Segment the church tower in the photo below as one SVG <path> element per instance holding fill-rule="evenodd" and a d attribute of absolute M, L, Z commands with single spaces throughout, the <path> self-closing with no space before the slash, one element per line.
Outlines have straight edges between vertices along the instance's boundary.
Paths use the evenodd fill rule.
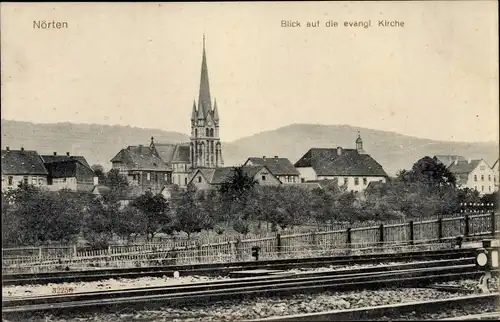
<path fill-rule="evenodd" d="M 193 101 L 191 117 L 190 159 L 192 168 L 215 168 L 223 166 L 222 151 L 219 135 L 219 119 L 217 103 L 215 99 L 212 107 L 209 83 L 207 63 L 205 47 L 205 36 L 203 36 L 203 47 L 201 71 L 200 86 L 199 92 L 198 105 Z"/>

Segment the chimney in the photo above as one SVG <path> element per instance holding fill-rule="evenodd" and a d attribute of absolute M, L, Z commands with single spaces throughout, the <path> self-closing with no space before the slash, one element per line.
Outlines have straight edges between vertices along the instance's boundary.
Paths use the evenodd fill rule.
<path fill-rule="evenodd" d="M 278 156 L 274 156 L 275 161 L 278 162 Z"/>
<path fill-rule="evenodd" d="M 56 156 L 57 156 L 57 152 L 53 152 L 53 155 Z"/>
<path fill-rule="evenodd" d="M 337 154 L 339 157 L 342 153 L 342 148 L 341 147 L 337 147 Z"/>
<path fill-rule="evenodd" d="M 6 146 L 6 150 L 9 151 L 10 151 L 10 147 L 8 146 Z"/>
<path fill-rule="evenodd" d="M 70 152 L 66 152 L 66 156 L 70 156 Z"/>
<path fill-rule="evenodd" d="M 24 147 L 21 147 L 21 151 L 24 151 Z"/>

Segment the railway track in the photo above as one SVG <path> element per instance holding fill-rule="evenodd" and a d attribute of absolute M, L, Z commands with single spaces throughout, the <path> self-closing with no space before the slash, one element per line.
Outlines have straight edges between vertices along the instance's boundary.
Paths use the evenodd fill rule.
<path fill-rule="evenodd" d="M 433 314 L 455 311 L 466 308 L 476 308 L 476 310 L 487 307 L 491 308 L 493 312 L 485 312 L 457 317 L 448 317 L 441 320 L 487 319 L 494 318 L 498 319 L 500 314 L 497 310 L 497 306 L 500 293 L 482 295 L 472 295 L 446 299 L 427 301 L 423 301 L 371 307 L 367 307 L 347 310 L 341 310 L 295 315 L 284 316 L 250 320 L 252 322 L 277 321 L 330 321 L 343 320 L 347 321 L 360 320 L 405 320 L 409 319 L 416 320 L 421 320 Z"/>
<path fill-rule="evenodd" d="M 426 251 L 420 251 L 408 252 L 403 254 L 397 253 L 386 254 L 356 255 L 294 259 L 271 260 L 208 264 L 182 265 L 119 269 L 111 269 L 76 271 L 68 271 L 32 274 L 3 274 L 3 285 L 21 285 L 95 281 L 113 278 L 131 278 L 172 276 L 174 272 L 179 272 L 180 276 L 199 275 L 213 275 L 224 276 L 233 271 L 242 270 L 262 269 L 285 270 L 296 268 L 310 268 L 337 265 L 372 264 L 390 261 L 398 262 L 409 261 L 417 261 L 447 259 L 456 259 L 473 256 L 474 249 L 447 249 L 449 250 Z"/>
<path fill-rule="evenodd" d="M 2 313 L 4 317 L 11 316 L 21 317 L 47 313 L 57 314 L 81 311 L 86 312 L 97 310 L 111 311 L 123 308 L 135 308 L 140 309 L 161 307 L 167 305 L 187 305 L 202 302 L 214 302 L 227 299 L 244 298 L 263 295 L 268 296 L 276 295 L 285 296 L 300 293 L 310 293 L 321 292 L 330 290 L 341 291 L 387 287 L 407 287 L 427 285 L 433 283 L 466 278 L 478 278 L 481 273 L 477 271 L 473 262 L 475 258 L 468 258 L 459 260 L 444 260 L 425 263 L 416 263 L 393 265 L 387 266 L 384 270 L 380 267 L 316 273 L 289 274 L 260 277 L 233 279 L 226 281 L 216 281 L 205 283 L 196 283 L 172 286 L 140 288 L 126 290 L 104 291 L 51 296 L 9 299 L 4 299 Z"/>

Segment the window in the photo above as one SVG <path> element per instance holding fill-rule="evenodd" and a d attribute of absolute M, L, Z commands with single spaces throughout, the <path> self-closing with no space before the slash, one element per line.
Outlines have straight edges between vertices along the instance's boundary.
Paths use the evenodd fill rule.
<path fill-rule="evenodd" d="M 164 180 L 167 181 L 168 181 L 168 175 L 166 172 L 164 175 Z"/>
<path fill-rule="evenodd" d="M 151 179 L 151 177 L 150 173 L 147 173 L 146 176 L 148 181 L 152 180 Z"/>
<path fill-rule="evenodd" d="M 477 175 L 474 175 L 474 181 L 477 181 Z M 476 190 L 477 190 L 477 189 L 476 188 Z"/>
<path fill-rule="evenodd" d="M 8 183 L 9 187 L 11 185 L 13 185 L 13 178 L 14 177 L 10 176 L 8 178 Z"/>
<path fill-rule="evenodd" d="M 195 129 L 195 137 L 199 136 L 198 135 L 198 131 L 199 130 Z"/>
<path fill-rule="evenodd" d="M 348 178 L 346 178 L 348 177 L 344 178 L 344 185 L 348 185 Z"/>
<path fill-rule="evenodd" d="M 210 131 L 207 127 L 206 132 L 206 136 L 209 137 Z"/>
<path fill-rule="evenodd" d="M 488 175 L 488 181 L 491 181 L 491 175 Z"/>
<path fill-rule="evenodd" d="M 63 178 L 62 181 L 64 183 L 67 181 L 66 178 Z"/>
<path fill-rule="evenodd" d="M 359 185 L 359 178 L 355 177 L 357 178 L 354 178 L 354 183 L 355 185 Z"/>
<path fill-rule="evenodd" d="M 37 183 L 37 178 L 36 177 L 32 177 L 32 185 L 36 185 Z"/>
<path fill-rule="evenodd" d="M 301 178 L 301 183 L 304 183 L 305 182 L 305 178 Z"/>
<path fill-rule="evenodd" d="M 188 184 L 187 179 L 188 178 L 185 178 L 184 183 L 186 186 Z"/>
<path fill-rule="evenodd" d="M 43 179 L 41 178 L 38 179 L 38 184 L 41 185 L 43 185 Z"/>
<path fill-rule="evenodd" d="M 198 176 L 198 183 L 201 183 L 202 181 L 201 175 L 199 178 Z"/>
<path fill-rule="evenodd" d="M 23 179 L 24 184 L 27 185 L 29 184 L 28 177 L 29 176 L 24 176 Z"/>
<path fill-rule="evenodd" d="M 484 189 L 484 186 L 481 186 L 481 190 L 483 193 Z"/>
<path fill-rule="evenodd" d="M 296 182 L 297 177 L 295 176 L 293 176 L 293 183 L 297 183 Z"/>
<path fill-rule="evenodd" d="M 262 175 L 262 181 L 266 181 L 266 176 L 264 175 Z"/>
<path fill-rule="evenodd" d="M 474 190 L 478 191 L 477 186 L 474 186 Z"/>
<path fill-rule="evenodd" d="M 489 190 L 491 193 L 491 186 L 489 186 Z"/>
<path fill-rule="evenodd" d="M 481 181 L 484 181 L 484 175 L 481 175 Z"/>
<path fill-rule="evenodd" d="M 367 178 L 363 178 L 363 185 L 367 185 Z"/>

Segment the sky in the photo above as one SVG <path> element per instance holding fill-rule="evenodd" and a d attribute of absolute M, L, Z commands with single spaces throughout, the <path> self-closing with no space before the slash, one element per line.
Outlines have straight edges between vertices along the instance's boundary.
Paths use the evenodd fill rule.
<path fill-rule="evenodd" d="M 191 109 L 199 89 L 203 34 L 206 34 L 206 50 L 212 99 L 216 97 L 221 121 L 220 134 L 222 140 L 228 141 L 295 123 L 344 124 L 388 131 L 424 138 L 455 141 L 498 141 L 499 129 L 498 30 L 497 1 L 351 2 L 139 3 L 1 3 L 1 110 L 3 119 L 48 123 L 64 122 L 124 125 L 189 133 Z M 67 21 L 68 29 L 37 29 L 32 21 Z M 378 27 L 378 20 L 403 21 L 405 27 Z M 345 27 L 344 22 L 369 21 L 372 27 Z M 282 20 L 301 22 L 301 27 L 282 27 Z M 338 27 L 324 27 L 329 20 L 338 22 Z M 306 27 L 306 23 L 319 21 L 320 27 Z"/>

